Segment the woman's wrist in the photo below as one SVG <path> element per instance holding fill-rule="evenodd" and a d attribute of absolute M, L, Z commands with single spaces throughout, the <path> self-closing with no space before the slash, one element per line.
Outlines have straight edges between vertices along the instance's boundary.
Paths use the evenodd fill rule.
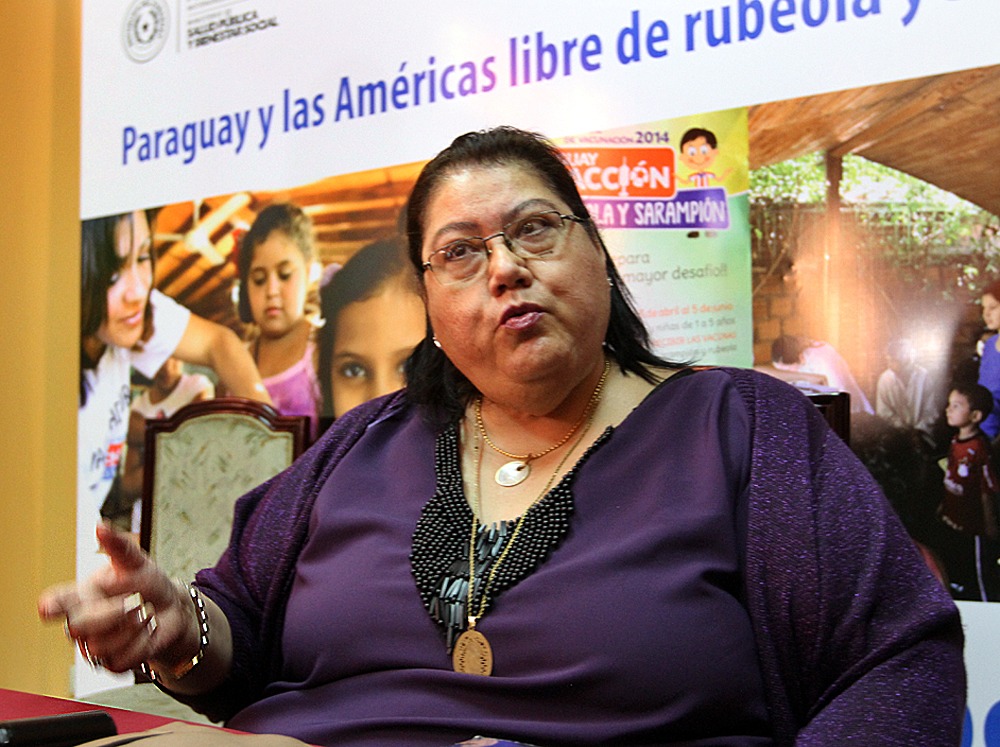
<path fill-rule="evenodd" d="M 195 585 L 191 583 L 177 590 L 183 595 L 182 606 L 190 610 L 196 632 L 197 649 L 193 655 L 186 653 L 179 659 L 170 662 L 160 659 L 144 662 L 141 666 L 142 671 L 155 683 L 164 680 L 179 681 L 197 667 L 204 659 L 210 643 L 210 627 L 208 613 L 204 601 Z M 188 645 L 188 633 L 180 638 L 178 648 L 192 650 Z"/>

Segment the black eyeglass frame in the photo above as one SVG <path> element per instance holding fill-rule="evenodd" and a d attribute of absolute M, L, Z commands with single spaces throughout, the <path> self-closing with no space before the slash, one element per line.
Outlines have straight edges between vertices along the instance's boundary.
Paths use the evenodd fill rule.
<path fill-rule="evenodd" d="M 462 280 L 448 282 L 442 281 L 434 271 L 430 259 L 440 253 L 448 251 L 453 245 L 473 241 L 481 243 L 487 259 L 491 256 L 493 251 L 489 245 L 490 240 L 501 236 L 507 249 L 522 259 L 538 259 L 540 255 L 524 250 L 517 241 L 508 236 L 506 232 L 511 226 L 524 222 L 541 215 L 556 214 L 563 221 L 569 221 L 580 224 L 588 224 L 590 219 L 571 214 L 564 214 L 555 209 L 538 211 L 512 221 L 504 225 L 500 231 L 485 237 L 471 236 L 453 240 L 428 255 L 428 260 L 422 263 L 423 272 L 430 270 L 435 279 L 443 285 L 452 285 Z M 473 275 L 464 280 L 472 280 L 477 275 Z"/>

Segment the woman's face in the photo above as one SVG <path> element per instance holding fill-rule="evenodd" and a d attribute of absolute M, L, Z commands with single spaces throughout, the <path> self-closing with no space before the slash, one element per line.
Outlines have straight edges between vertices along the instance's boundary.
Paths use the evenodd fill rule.
<path fill-rule="evenodd" d="M 991 330 L 996 331 L 1000 330 L 1000 300 L 996 299 L 992 294 L 986 293 L 981 300 L 983 321 L 986 327 Z"/>
<path fill-rule="evenodd" d="M 281 337 L 290 331 L 303 316 L 308 282 L 306 262 L 299 248 L 288 235 L 280 231 L 272 231 L 264 241 L 256 246 L 247 277 L 247 296 L 254 321 L 259 327 L 263 336 L 272 338 Z"/>
<path fill-rule="evenodd" d="M 404 385 L 403 363 L 425 334 L 426 325 L 424 304 L 417 294 L 398 280 L 387 284 L 374 296 L 346 305 L 337 316 L 335 341 L 333 345 L 330 376 L 334 416 L 339 417 L 352 408 L 375 397 L 400 389 Z"/>
<path fill-rule="evenodd" d="M 586 374 L 600 355 L 610 313 L 610 291 L 603 253 L 582 224 L 566 222 L 553 258 L 521 259 L 509 251 L 500 237 L 490 240 L 491 254 L 484 274 L 460 283 L 443 286 L 429 270 L 424 274 L 429 320 L 445 354 L 489 399 L 531 381 Z M 468 236 L 491 236 L 516 219 L 548 209 L 568 215 L 569 207 L 534 171 L 520 164 L 466 167 L 444 176 L 429 200 L 424 217 L 423 259 L 447 243 Z"/>
<path fill-rule="evenodd" d="M 102 344 L 128 348 L 134 347 L 143 335 L 146 308 L 153 281 L 150 228 L 144 212 L 137 211 L 119 222 L 115 232 L 115 251 L 122 261 L 120 269 L 111 279 L 107 294 L 107 317 L 98 330 L 96 335 Z"/>

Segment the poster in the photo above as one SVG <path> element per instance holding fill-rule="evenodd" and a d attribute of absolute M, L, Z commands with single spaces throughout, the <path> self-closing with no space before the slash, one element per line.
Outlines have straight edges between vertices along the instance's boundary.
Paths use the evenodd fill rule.
<path fill-rule="evenodd" d="M 658 353 L 670 359 L 709 365 L 752 365 L 747 156 L 747 112 L 742 108 L 563 138 L 557 141 L 569 161 L 588 208 L 602 230 L 616 264 L 634 298 Z"/>
<path fill-rule="evenodd" d="M 399 3 L 385 7 L 269 0 L 123 0 L 84 3 L 81 220 L 156 207 L 157 286 L 193 311 L 231 327 L 240 327 L 233 308 L 234 248 L 263 205 L 280 200 L 298 203 L 317 227 L 317 272 L 309 277 L 319 295 L 326 268 L 345 264 L 360 248 L 390 233 L 417 167 L 459 133 L 504 122 L 545 133 L 558 141 L 580 172 L 588 205 L 595 210 L 660 351 L 709 363 L 751 365 L 760 358 L 754 350 L 746 168 L 749 106 L 1000 63 L 991 29 L 999 27 L 1000 9 L 992 0 L 848 0 L 715 2 L 692 0 L 657 3 L 550 2 L 519 14 L 491 3 Z M 982 745 L 989 712 L 1000 699 L 999 683 L 975 669 L 970 698 L 970 740 Z M 715 134 L 719 146 L 716 165 L 700 168 L 681 161 L 684 132 L 699 128 Z M 968 616 L 970 652 L 992 650 L 996 609 L 978 609 Z M 89 566 L 94 507 L 80 505 L 80 571 Z M 658 174 L 627 194 L 611 175 L 640 166 Z M 333 220 L 326 205 L 353 206 L 360 198 L 378 218 L 374 224 L 349 214 Z M 77 694 L 109 684 L 78 666 Z M 588 183 L 592 166 L 603 176 Z"/>

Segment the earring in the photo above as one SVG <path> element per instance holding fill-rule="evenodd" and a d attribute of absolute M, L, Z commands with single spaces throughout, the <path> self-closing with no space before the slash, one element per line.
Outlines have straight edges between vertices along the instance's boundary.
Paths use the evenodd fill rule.
<path fill-rule="evenodd" d="M 436 335 L 432 337 L 432 341 L 435 347 L 436 347 L 441 350 L 442 346 Z"/>
<path fill-rule="evenodd" d="M 610 287 L 614 287 L 614 284 L 612 279 L 609 275 L 607 278 L 608 284 Z"/>

